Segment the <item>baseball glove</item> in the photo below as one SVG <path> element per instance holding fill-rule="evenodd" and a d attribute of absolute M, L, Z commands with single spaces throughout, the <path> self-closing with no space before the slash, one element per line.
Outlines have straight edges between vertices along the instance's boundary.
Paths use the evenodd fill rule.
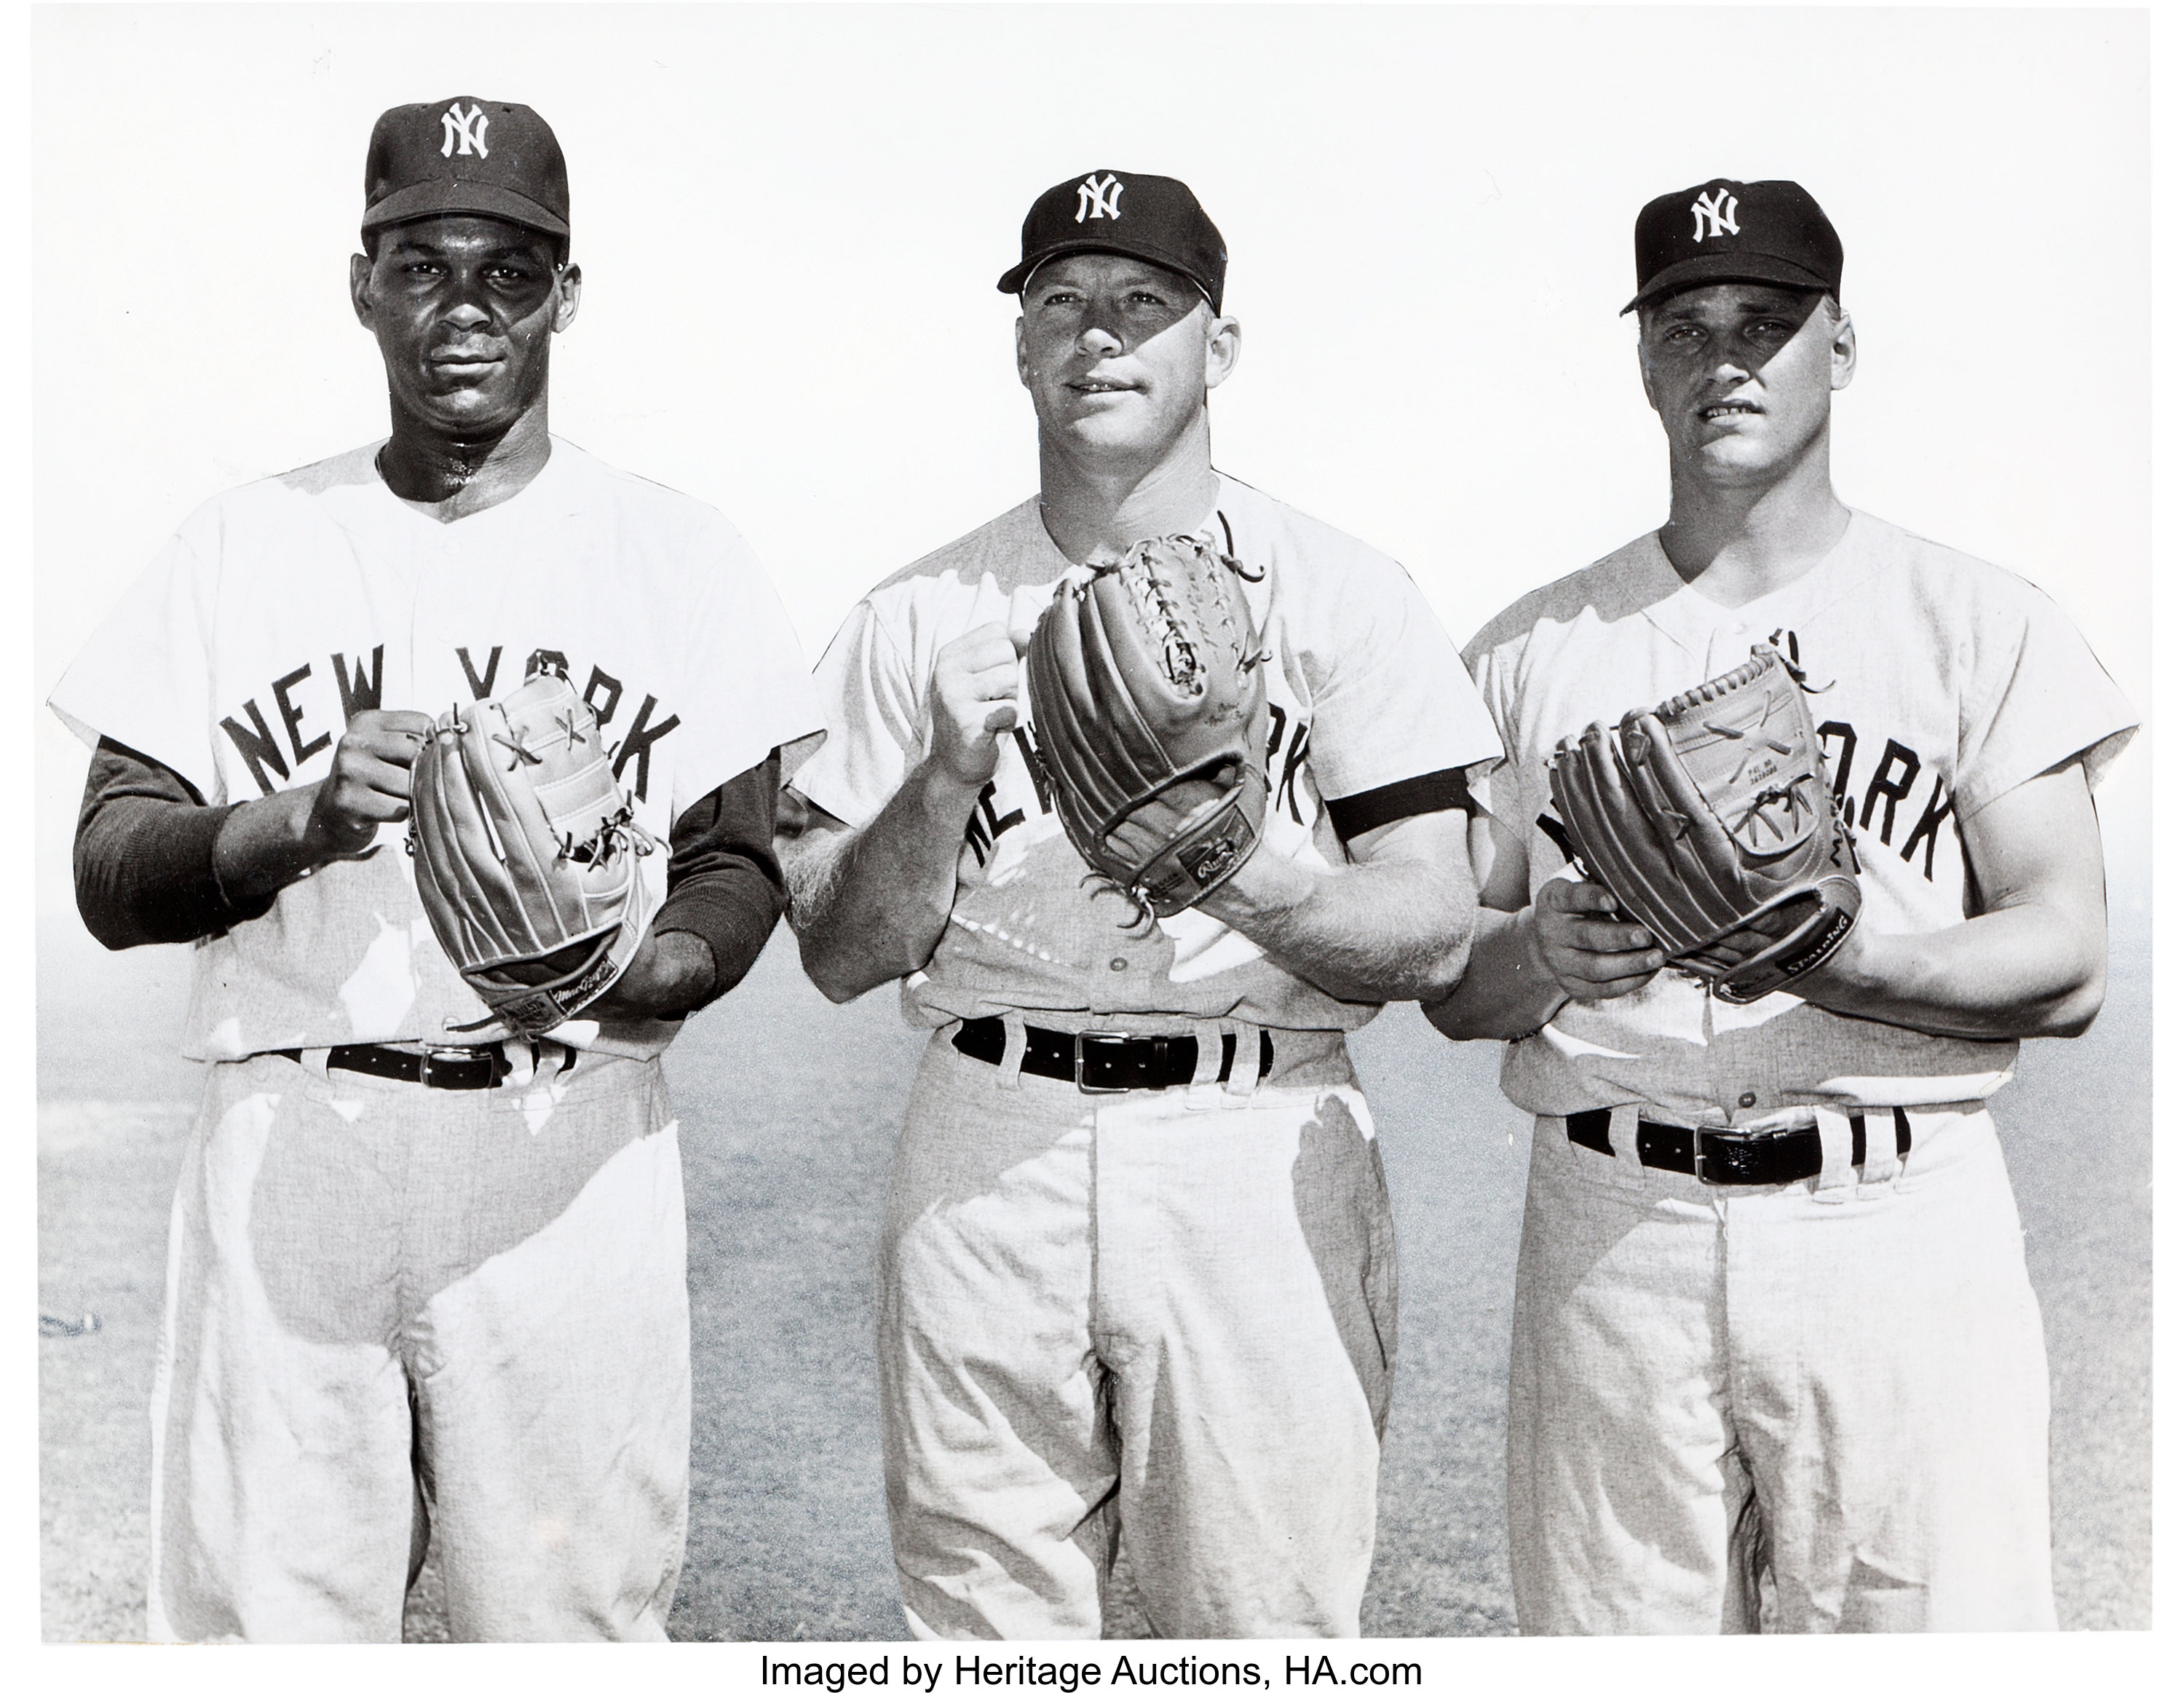
<path fill-rule="evenodd" d="M 1612 891 L 1626 917 L 1651 930 L 1676 967 L 1708 981 L 1718 998 L 1742 1004 L 1778 990 L 1827 960 L 1851 933 L 1861 908 L 1854 848 L 1834 804 L 1829 771 L 1797 680 L 1772 646 L 1755 645 L 1749 662 L 1649 711 L 1631 711 L 1613 734 L 1599 723 L 1558 746 L 1550 774 L 1552 797 L 1589 874 Z"/>
<path fill-rule="evenodd" d="M 655 842 L 633 819 L 632 805 L 616 781 L 595 717 L 563 676 L 538 673 L 502 700 L 474 703 L 442 716 L 412 768 L 410 843 L 418 892 L 440 945 L 482 1000 L 496 1018 L 522 1035 L 537 1036 L 576 1014 L 610 989 L 633 957 L 653 913 L 638 861 Z"/>
<path fill-rule="evenodd" d="M 1264 764 L 1268 718 L 1262 663 L 1234 561 L 1195 535 L 1173 535 L 1138 542 L 1118 561 L 1064 577 L 1037 626 L 1027 651 L 1029 700 L 1039 758 L 1067 835 L 1096 877 L 1120 889 L 1150 917 L 1169 917 L 1191 908 L 1234 874 L 1260 841 L 1269 789 Z"/>

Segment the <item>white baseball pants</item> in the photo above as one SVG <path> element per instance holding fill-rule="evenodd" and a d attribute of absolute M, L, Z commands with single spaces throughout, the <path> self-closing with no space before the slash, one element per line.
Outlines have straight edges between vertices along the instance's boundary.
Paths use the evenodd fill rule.
<path fill-rule="evenodd" d="M 882 1248 L 878 1340 L 888 1498 L 898 1571 L 909 1625 L 919 1638 L 1096 1638 L 1118 1541 L 1155 1630 L 1184 1638 L 1354 1635 L 1373 1543 L 1379 1450 L 1396 1343 L 1393 1234 L 1380 1158 L 1339 1035 L 1303 1036 L 1313 1056 L 1293 1067 L 1283 1041 L 1268 1081 L 1101 1095 L 960 1055 L 942 1031 L 929 1047 L 916 1081 L 894 1170 Z"/>
<path fill-rule="evenodd" d="M 173 1210 L 164 1319 L 153 1393 L 153 1550 L 148 1627 L 153 1640 L 398 1640 L 405 1594 L 431 1539 L 438 1544 L 450 1629 L 459 1640 L 661 1639 L 682 1555 L 687 1504 L 689 1377 L 683 1210 L 677 1136 L 656 1063 L 586 1056 L 568 1073 L 474 1092 L 437 1090 L 265 1056 L 212 1065 Z"/>
<path fill-rule="evenodd" d="M 1615 1158 L 1570 1143 L 1560 1118 L 1536 1120 L 1518 1272 L 1510 1383 L 1507 1510 L 1519 1625 L 1529 1634 L 2052 1629 L 2048 1458 L 2048 1388 L 2040 1316 L 2026 1274 L 2020 1222 L 1991 1120 L 1984 1110 L 1912 1110 L 1913 1149 L 1897 1167 L 1889 1112 L 1881 1109 L 1864 1176 L 1850 1165 L 1844 1118 L 1819 1113 L 1826 1165 L 1819 1177 L 1780 1187 L 1734 1188 L 1637 1166 L 1628 1109 L 1615 1113 Z"/>

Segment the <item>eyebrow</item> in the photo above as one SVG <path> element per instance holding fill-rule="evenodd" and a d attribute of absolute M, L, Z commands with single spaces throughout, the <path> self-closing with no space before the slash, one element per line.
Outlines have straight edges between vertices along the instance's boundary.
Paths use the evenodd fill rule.
<path fill-rule="evenodd" d="M 1786 290 L 1736 300 L 1731 309 L 1744 315 L 1795 315 L 1805 296 L 1792 291 Z M 1694 308 L 1666 306 L 1653 311 L 1651 322 L 1700 322 L 1705 315 Z"/>

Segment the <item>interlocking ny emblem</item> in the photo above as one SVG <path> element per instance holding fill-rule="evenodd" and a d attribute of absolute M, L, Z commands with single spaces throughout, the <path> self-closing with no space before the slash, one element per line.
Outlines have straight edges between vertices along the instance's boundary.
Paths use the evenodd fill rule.
<path fill-rule="evenodd" d="M 1725 187 L 1717 190 L 1711 197 L 1702 193 L 1691 207 L 1695 221 L 1694 242 L 1699 242 L 1708 237 L 1739 233 L 1736 215 L 1738 202 Z"/>
<path fill-rule="evenodd" d="M 467 115 L 463 114 L 459 102 L 443 115 L 443 140 L 441 150 L 443 157 L 475 155 L 481 158 L 489 157 L 485 139 L 488 120 L 482 108 L 473 103 Z"/>
<path fill-rule="evenodd" d="M 1078 203 L 1075 221 L 1081 224 L 1088 219 L 1120 219 L 1119 202 L 1124 186 L 1111 171 L 1102 179 L 1089 175 L 1078 188 Z"/>

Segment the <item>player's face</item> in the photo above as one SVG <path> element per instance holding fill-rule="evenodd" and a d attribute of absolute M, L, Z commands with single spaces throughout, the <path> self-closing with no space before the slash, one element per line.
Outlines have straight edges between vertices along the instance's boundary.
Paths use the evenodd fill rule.
<path fill-rule="evenodd" d="M 497 219 L 459 215 L 398 226 L 381 232 L 376 255 L 352 260 L 352 294 L 358 317 L 379 341 L 394 411 L 438 435 L 465 440 L 500 434 L 545 394 L 551 335 L 574 320 L 582 276 L 572 265 L 555 270 L 552 237 Z"/>
<path fill-rule="evenodd" d="M 1661 419 L 1675 462 L 1720 485 L 1764 484 L 1803 457 L 1826 433 L 1833 391 L 1847 385 L 1855 366 L 1855 339 L 1848 318 L 1831 321 L 1823 295 L 1747 282 L 1728 282 L 1689 290 L 1643 310 L 1638 349 L 1646 394 Z"/>
<path fill-rule="evenodd" d="M 1177 272 L 1128 256 L 1091 254 L 1064 256 L 1042 266 L 1030 277 L 1016 333 L 1019 377 L 1030 394 L 1043 435 L 1103 455 L 1127 458 L 1157 455 L 1181 437 L 1203 411 L 1206 392 L 1226 377 L 1234 361 L 1240 338 L 1235 320 L 1215 316 L 1196 288 Z"/>

